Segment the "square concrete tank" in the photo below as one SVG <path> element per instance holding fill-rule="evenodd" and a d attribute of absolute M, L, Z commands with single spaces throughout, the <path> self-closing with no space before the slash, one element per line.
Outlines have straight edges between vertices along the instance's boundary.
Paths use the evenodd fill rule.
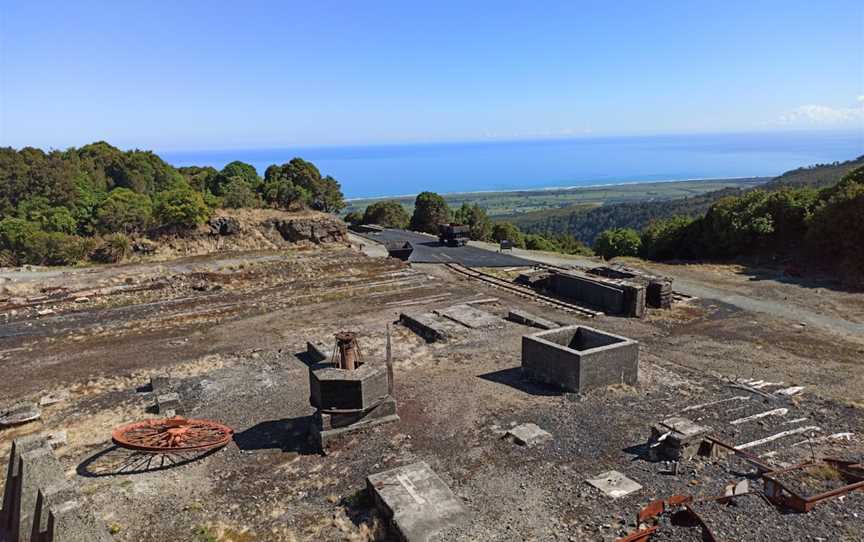
<path fill-rule="evenodd" d="M 522 336 L 522 370 L 531 379 L 577 393 L 614 384 L 635 384 L 638 379 L 638 342 L 627 338 L 584 326 L 575 325 Z"/>
<path fill-rule="evenodd" d="M 329 366 L 325 366 L 318 368 L 313 367 L 309 369 L 310 387 L 310 403 L 319 409 L 352 410 L 366 410 L 376 405 L 389 394 L 389 387 L 387 369 L 385 365 L 364 364 L 354 370 L 345 370 Z"/>

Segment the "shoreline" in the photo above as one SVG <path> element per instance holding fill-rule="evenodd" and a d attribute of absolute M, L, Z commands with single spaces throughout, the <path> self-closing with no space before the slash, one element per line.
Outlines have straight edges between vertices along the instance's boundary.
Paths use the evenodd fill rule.
<path fill-rule="evenodd" d="M 727 180 L 732 181 L 737 181 L 745 179 L 764 179 L 769 180 L 775 176 L 740 176 L 736 177 L 711 177 L 680 179 L 652 180 L 648 181 L 627 181 L 598 184 L 528 188 L 496 190 L 483 190 L 439 193 L 442 197 L 455 196 L 465 196 L 481 194 L 494 194 L 498 193 L 507 194 L 526 192 L 565 191 L 577 191 L 581 189 L 592 189 L 610 187 L 655 184 L 668 184 L 686 182 L 698 182 L 721 181 Z M 351 202 L 396 199 L 416 197 L 419 193 L 412 193 L 408 194 L 344 198 L 346 202 Z"/>

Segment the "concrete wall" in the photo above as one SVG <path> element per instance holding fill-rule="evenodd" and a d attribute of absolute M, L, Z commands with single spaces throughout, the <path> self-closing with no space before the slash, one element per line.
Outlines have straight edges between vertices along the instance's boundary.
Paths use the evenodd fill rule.
<path fill-rule="evenodd" d="M 522 336 L 522 367 L 527 377 L 569 391 L 581 393 L 591 389 L 622 383 L 632 385 L 638 382 L 638 343 L 630 339 L 583 326 L 569 326 L 564 328 Z M 564 344 L 572 344 L 584 347 L 579 351 Z"/>
<path fill-rule="evenodd" d="M 591 305 L 610 314 L 622 314 L 624 310 L 624 294 L 622 289 L 593 279 L 570 273 L 557 273 L 552 280 L 552 290 L 558 295 Z"/>

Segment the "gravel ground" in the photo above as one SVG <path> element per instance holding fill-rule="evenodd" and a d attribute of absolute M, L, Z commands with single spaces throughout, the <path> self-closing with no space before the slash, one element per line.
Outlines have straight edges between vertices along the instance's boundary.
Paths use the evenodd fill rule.
<path fill-rule="evenodd" d="M 740 462 L 703 457 L 681 463 L 678 475 L 667 474 L 665 465 L 643 459 L 652 423 L 676 414 L 700 421 L 735 443 L 783 431 L 782 421 L 805 417 L 828 432 L 851 431 L 855 438 L 794 447 L 796 436 L 753 449 L 779 464 L 801 461 L 816 453 L 855 460 L 864 458 L 862 409 L 822 391 L 838 389 L 831 379 L 799 381 L 804 362 L 847 366 L 846 380 L 856 379 L 855 345 L 811 331 L 806 335 L 773 320 L 705 299 L 639 320 L 604 317 L 589 322 L 456 277 L 436 266 L 413 266 L 336 250 L 305 252 L 224 269 L 152 272 L 169 283 L 166 288 L 58 306 L 49 318 L 22 311 L 0 329 L 22 331 L 4 343 L 2 398 L 36 400 L 45 393 L 66 389 L 71 399 L 45 408 L 41 421 L 0 434 L 0 454 L 5 455 L 13 437 L 40 430 L 66 429 L 70 443 L 57 451 L 87 506 L 116 531 L 117 541 L 382 540 L 384 527 L 363 489 L 366 475 L 420 460 L 427 461 L 463 502 L 472 520 L 443 530 L 437 540 L 611 541 L 634 530 L 636 512 L 651 500 L 679 493 L 712 498 L 753 472 Z M 640 383 L 636 388 L 616 386 L 581 396 L 565 395 L 524 380 L 519 372 L 521 335 L 533 330 L 508 322 L 487 330 L 468 330 L 446 343 L 428 344 L 394 322 L 405 307 L 425 311 L 492 296 L 499 300 L 477 306 L 502 317 L 513 306 L 561 322 L 581 322 L 641 341 Z M 300 356 L 308 339 L 331 341 L 335 330 L 357 330 L 365 360 L 382 362 L 387 324 L 392 325 L 399 422 L 352 435 L 323 457 L 306 440 L 310 413 L 307 367 Z M 178 466 L 134 474 L 115 472 L 125 457 L 109 443 L 111 427 L 147 416 L 154 397 L 144 388 L 151 375 L 168 371 L 177 379 L 189 415 L 217 420 L 236 428 L 236 439 L 221 451 Z M 861 540 L 864 491 L 820 504 L 811 514 L 765 514 L 773 523 L 759 521 L 759 513 L 740 512 L 745 531 L 740 540 L 772 540 L 772 532 L 787 540 Z M 744 376 L 807 386 L 802 394 L 778 404 L 791 411 L 785 416 L 730 427 L 730 420 L 772 408 L 756 395 L 741 405 L 720 404 L 684 412 L 686 408 L 747 393 L 728 387 L 728 378 Z M 633 494 L 611 500 L 584 480 L 613 468 L 644 486 Z M 501 438 L 505 429 L 529 421 L 554 435 L 550 442 L 524 448 Z M 677 527 L 657 540 L 693 540 L 694 530 Z M 719 522 L 730 509 L 714 507 Z M 751 478 L 751 490 L 761 491 L 760 481 Z M 776 331 L 769 342 L 764 336 L 766 328 Z"/>

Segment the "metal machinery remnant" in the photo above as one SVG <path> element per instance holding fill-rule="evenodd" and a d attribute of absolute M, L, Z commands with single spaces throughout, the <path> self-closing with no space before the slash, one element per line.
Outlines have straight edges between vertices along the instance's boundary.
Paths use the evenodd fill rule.
<path fill-rule="evenodd" d="M 112 433 L 112 440 L 118 446 L 133 450 L 152 453 L 175 453 L 208 451 L 223 447 L 231 441 L 234 431 L 225 425 L 207 420 L 189 419 L 177 416 L 172 418 L 147 420 L 132 423 L 115 428 Z"/>
<path fill-rule="evenodd" d="M 389 256 L 404 261 L 408 261 L 414 250 L 413 245 L 409 242 L 400 243 L 399 242 L 384 243 Z"/>
<path fill-rule="evenodd" d="M 361 360 L 362 356 L 357 340 L 357 336 L 356 332 L 344 331 L 335 334 L 336 344 L 331 358 L 331 362 L 337 365 L 340 369 L 349 370 L 353 370 L 362 364 Z"/>
<path fill-rule="evenodd" d="M 801 512 L 808 512 L 821 501 L 857 490 L 864 489 L 864 464 L 826 458 L 820 461 L 815 461 L 763 474 L 765 495 L 772 503 Z M 816 493 L 811 495 L 804 494 L 808 487 Z"/>
<path fill-rule="evenodd" d="M 311 437 L 325 453 L 328 444 L 339 435 L 386 422 L 397 421 L 396 402 L 392 395 L 392 361 L 390 353 L 389 332 L 388 328 L 387 359 L 385 364 L 365 363 L 362 359 L 356 332 L 342 332 L 335 334 L 336 343 L 330 363 L 317 363 L 309 366 L 310 394 L 310 404 L 316 408 L 311 426 Z"/>
<path fill-rule="evenodd" d="M 470 237 L 470 227 L 466 225 L 454 224 L 451 223 L 447 224 L 438 224 L 438 237 L 441 244 L 453 247 L 465 246 Z"/>

